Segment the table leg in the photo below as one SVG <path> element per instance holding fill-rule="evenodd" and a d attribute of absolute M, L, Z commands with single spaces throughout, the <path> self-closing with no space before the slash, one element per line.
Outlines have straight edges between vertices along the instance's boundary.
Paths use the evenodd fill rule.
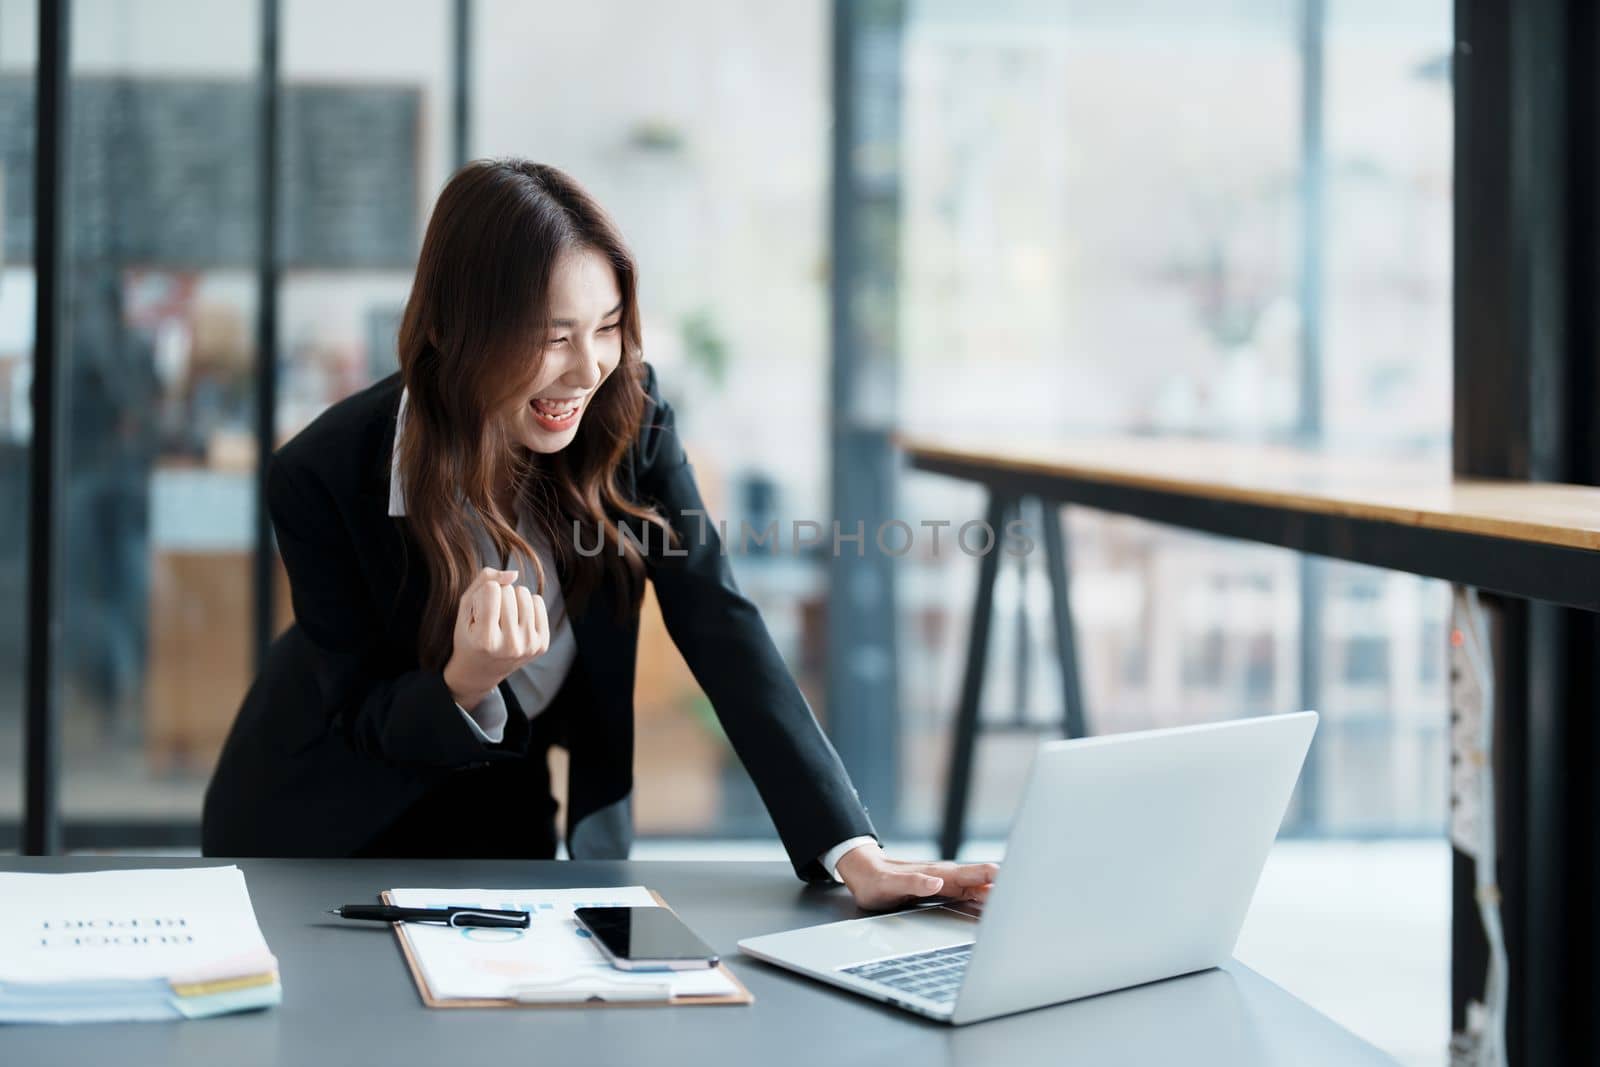
<path fill-rule="evenodd" d="M 995 536 L 991 549 L 980 558 L 978 583 L 970 625 L 968 648 L 960 700 L 957 710 L 947 781 L 946 801 L 940 838 L 940 853 L 943 858 L 954 859 L 962 843 L 979 715 L 979 707 L 987 661 L 989 634 L 993 611 L 993 596 L 1001 553 L 1001 545 L 1005 523 L 1015 507 L 1016 500 L 991 488 L 986 519 Z"/>
<path fill-rule="evenodd" d="M 1063 690 L 1063 730 L 1066 737 L 1087 736 L 1086 714 L 1082 694 L 1075 629 L 1070 600 L 1070 561 L 1068 545 L 1062 530 L 1063 519 L 1060 502 L 1043 499 L 1041 508 L 1046 560 L 1049 576 L 1056 629 L 1056 646 Z"/>

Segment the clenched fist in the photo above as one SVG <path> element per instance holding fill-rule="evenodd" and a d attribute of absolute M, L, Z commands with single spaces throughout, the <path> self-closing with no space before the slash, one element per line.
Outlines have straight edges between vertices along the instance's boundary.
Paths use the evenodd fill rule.
<path fill-rule="evenodd" d="M 548 650 L 550 637 L 545 601 L 524 586 L 515 585 L 519 572 L 483 568 L 460 598 L 454 634 L 452 655 L 443 672 L 445 682 L 457 704 L 471 712 L 507 676 Z"/>

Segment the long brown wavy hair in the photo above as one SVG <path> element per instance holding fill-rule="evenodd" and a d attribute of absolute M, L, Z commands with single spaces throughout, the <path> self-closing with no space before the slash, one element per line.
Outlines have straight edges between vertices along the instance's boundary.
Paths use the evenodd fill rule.
<path fill-rule="evenodd" d="M 655 511 L 627 500 L 618 488 L 617 470 L 639 430 L 645 407 L 635 261 L 611 218 L 575 180 L 557 168 L 518 159 L 478 160 L 459 170 L 443 188 L 430 219 L 398 337 L 399 361 L 408 396 L 399 459 L 408 521 L 425 558 L 430 588 L 418 655 L 425 668 L 440 669 L 450 660 L 458 602 L 480 566 L 471 524 L 481 525 L 506 566 L 514 550 L 533 563 L 539 594 L 546 589 L 543 567 L 497 499 L 496 488 L 516 483 L 518 504 L 530 510 L 570 579 L 561 589 L 569 611 L 576 613 L 604 580 L 615 584 L 619 616 L 637 608 L 643 592 L 644 567 L 638 544 L 611 521 L 627 515 L 671 530 Z M 593 248 L 612 264 L 623 300 L 621 360 L 590 400 L 574 440 L 559 452 L 534 457 L 514 442 L 497 414 L 538 380 L 549 317 L 547 295 L 554 264 L 563 251 Z M 571 531 L 584 530 L 584 553 L 576 552 Z M 594 529 L 603 551 L 588 542 Z"/>

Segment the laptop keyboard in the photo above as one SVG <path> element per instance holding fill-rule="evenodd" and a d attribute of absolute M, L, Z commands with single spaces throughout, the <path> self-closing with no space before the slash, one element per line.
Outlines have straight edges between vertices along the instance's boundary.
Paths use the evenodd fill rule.
<path fill-rule="evenodd" d="M 903 992 L 910 993 L 940 1004 L 954 1004 L 972 951 L 973 942 L 928 951 L 875 960 L 841 968 L 841 972 Z"/>

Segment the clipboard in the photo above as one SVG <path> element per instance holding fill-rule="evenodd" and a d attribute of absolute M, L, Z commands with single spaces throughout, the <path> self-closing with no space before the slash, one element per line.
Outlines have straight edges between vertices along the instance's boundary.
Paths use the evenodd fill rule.
<path fill-rule="evenodd" d="M 459 1008 L 580 1008 L 747 1005 L 754 1002 L 754 997 L 738 977 L 721 961 L 716 968 L 735 988 L 735 993 L 713 996 L 673 996 L 660 999 L 610 999 L 594 996 L 584 999 L 560 1000 L 518 999 L 510 997 L 438 999 L 429 987 L 406 934 L 407 923 L 392 923 L 396 938 L 421 999 L 425 1007 L 446 1009 Z M 649 893 L 659 906 L 672 910 L 659 893 L 652 889 Z M 384 904 L 393 904 L 390 893 L 386 890 L 379 895 Z"/>

